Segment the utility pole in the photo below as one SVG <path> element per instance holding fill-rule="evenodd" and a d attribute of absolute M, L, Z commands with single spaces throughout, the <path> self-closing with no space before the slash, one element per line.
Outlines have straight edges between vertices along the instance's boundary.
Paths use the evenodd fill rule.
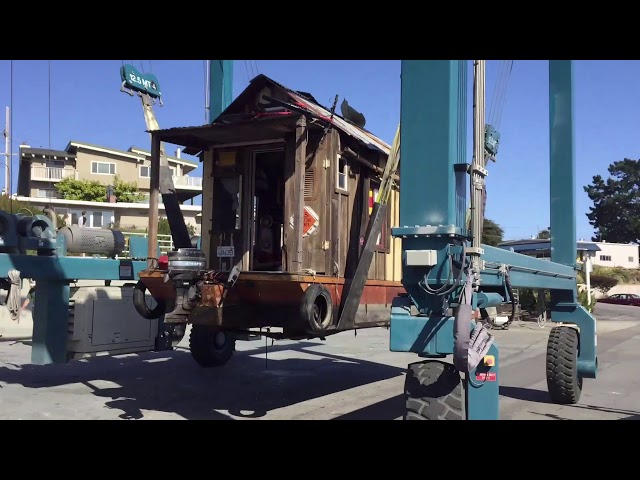
<path fill-rule="evenodd" d="M 8 105 L 6 108 L 6 118 L 4 134 L 5 140 L 5 154 L 4 152 L 5 160 L 5 191 L 8 196 L 12 195 L 11 194 L 11 149 L 10 120 L 10 108 Z"/>

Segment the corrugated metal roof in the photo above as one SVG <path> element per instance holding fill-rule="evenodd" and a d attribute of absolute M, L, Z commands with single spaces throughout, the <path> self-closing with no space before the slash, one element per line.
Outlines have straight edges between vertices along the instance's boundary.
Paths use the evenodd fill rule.
<path fill-rule="evenodd" d="M 266 81 L 282 89 L 291 99 L 291 103 L 307 111 L 315 117 L 327 120 L 331 119 L 331 124 L 343 132 L 361 142 L 369 148 L 390 155 L 391 146 L 373 134 L 347 121 L 335 113 L 331 118 L 331 112 L 321 105 L 317 101 L 310 93 L 295 91 L 261 74 L 251 80 L 249 87 L 237 97 L 234 102 L 250 88 L 259 89 Z M 188 127 L 176 127 L 159 130 L 164 135 L 179 134 L 183 133 L 201 131 L 229 125 L 237 125 L 246 122 L 277 120 L 277 117 L 264 116 L 256 116 L 236 121 L 224 122 L 225 111 L 215 123 Z"/>
<path fill-rule="evenodd" d="M 331 123 L 348 134 L 364 143 L 370 148 L 376 149 L 387 155 L 390 155 L 391 146 L 369 132 L 350 123 L 334 113 Z M 288 93 L 295 101 L 299 105 L 310 111 L 312 113 L 320 117 L 328 120 L 331 116 L 331 112 L 318 104 L 312 102 L 287 88 Z"/>

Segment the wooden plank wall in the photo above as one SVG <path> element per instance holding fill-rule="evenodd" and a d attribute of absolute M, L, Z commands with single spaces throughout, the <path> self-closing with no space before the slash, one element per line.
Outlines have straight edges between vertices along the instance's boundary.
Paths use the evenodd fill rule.
<path fill-rule="evenodd" d="M 213 205 L 213 186 L 214 182 L 213 177 L 213 149 L 204 152 L 203 165 L 203 183 L 202 204 L 201 245 L 207 261 L 208 268 L 213 268 L 213 262 L 212 251 L 215 252 L 211 247 L 211 234 L 213 215 L 212 217 Z"/>
<path fill-rule="evenodd" d="M 304 171 L 307 147 L 307 128 L 306 121 L 303 116 L 297 123 L 295 134 L 288 136 L 285 151 L 285 204 L 284 229 L 284 245 L 283 266 L 286 271 L 293 272 L 302 272 L 304 268 L 302 250 L 302 232 L 304 185 Z"/>
<path fill-rule="evenodd" d="M 332 273 L 331 262 L 327 261 L 329 255 L 330 223 L 331 216 L 327 214 L 329 210 L 331 197 L 328 193 L 331 186 L 327 181 L 330 168 L 330 159 L 335 155 L 333 146 L 335 142 L 331 131 L 324 135 L 321 130 L 310 134 L 307 149 L 304 182 L 304 207 L 312 210 L 319 218 L 317 228 L 307 236 L 303 236 L 303 265 L 305 269 L 310 269 L 319 274 Z"/>

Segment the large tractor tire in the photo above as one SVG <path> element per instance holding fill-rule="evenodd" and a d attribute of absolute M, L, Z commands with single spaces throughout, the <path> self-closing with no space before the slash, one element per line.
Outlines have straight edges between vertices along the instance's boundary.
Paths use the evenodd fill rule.
<path fill-rule="evenodd" d="M 207 368 L 225 365 L 231 358 L 235 349 L 235 339 L 232 333 L 223 330 L 216 327 L 204 325 L 192 325 L 189 342 L 191 354 L 194 360 L 201 366 Z"/>
<path fill-rule="evenodd" d="M 429 360 L 409 365 L 405 382 L 405 394 L 406 408 L 404 420 L 466 420 L 463 384 L 459 373 L 452 364 L 439 361 Z"/>
<path fill-rule="evenodd" d="M 564 326 L 557 326 L 551 330 L 547 346 L 546 373 L 548 391 L 552 401 L 557 404 L 575 404 L 579 401 L 582 389 L 583 379 L 578 373 L 577 367 L 579 348 L 579 334 L 575 328 Z"/>

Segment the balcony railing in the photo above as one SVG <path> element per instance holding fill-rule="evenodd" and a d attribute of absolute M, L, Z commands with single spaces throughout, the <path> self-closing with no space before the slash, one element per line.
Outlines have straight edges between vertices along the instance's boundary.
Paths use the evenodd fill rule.
<path fill-rule="evenodd" d="M 31 180 L 38 181 L 57 182 L 67 178 L 78 178 L 78 174 L 76 170 L 70 169 L 50 167 L 37 167 L 33 166 L 31 169 Z"/>
<path fill-rule="evenodd" d="M 174 186 L 178 188 L 183 187 L 190 188 L 194 188 L 202 189 L 202 177 L 178 176 L 172 176 L 173 180 Z"/>

